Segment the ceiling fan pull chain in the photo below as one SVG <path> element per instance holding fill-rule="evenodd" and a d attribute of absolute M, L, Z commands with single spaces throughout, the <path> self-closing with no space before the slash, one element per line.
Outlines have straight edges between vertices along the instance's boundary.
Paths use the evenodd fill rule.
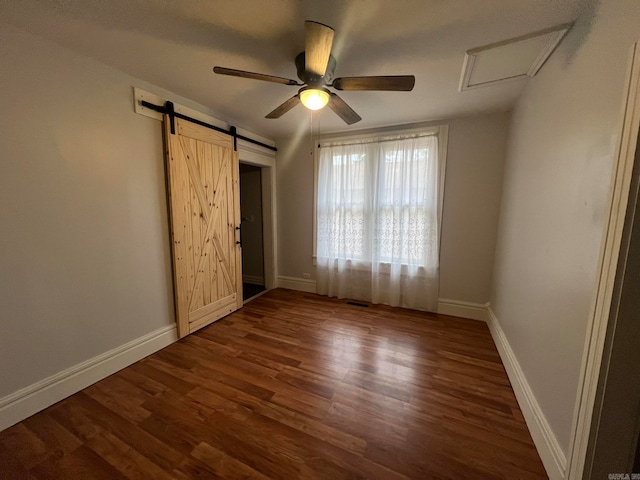
<path fill-rule="evenodd" d="M 313 135 L 313 118 L 314 112 L 313 110 L 309 110 L 310 118 L 310 147 L 311 145 L 310 151 L 310 155 L 314 156 L 313 155 L 314 150 L 313 149 L 314 142 Z"/>

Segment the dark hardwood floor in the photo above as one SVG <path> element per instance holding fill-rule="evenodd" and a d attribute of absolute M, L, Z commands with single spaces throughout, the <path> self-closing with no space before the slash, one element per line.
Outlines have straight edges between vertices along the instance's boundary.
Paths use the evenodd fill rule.
<path fill-rule="evenodd" d="M 278 289 L 257 298 L 239 311 L 113 375 L 0 433 L 0 478 L 135 479 L 208 478 L 380 478 L 522 479 L 547 478 L 485 323 L 381 306 L 365 308 L 310 294 Z"/>

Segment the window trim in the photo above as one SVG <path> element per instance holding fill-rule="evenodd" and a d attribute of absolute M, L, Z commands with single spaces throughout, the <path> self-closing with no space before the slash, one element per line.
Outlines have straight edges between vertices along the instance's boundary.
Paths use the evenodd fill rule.
<path fill-rule="evenodd" d="M 439 186 L 439 197 L 437 217 L 438 225 L 442 226 L 446 165 L 448 146 L 448 124 L 439 124 L 419 127 L 409 126 L 361 131 L 348 134 L 329 134 L 320 136 L 313 150 L 314 170 L 313 213 L 313 227 L 312 231 L 313 239 L 313 245 L 312 262 L 313 266 L 317 266 L 317 206 L 319 159 L 319 152 L 321 145 L 329 146 L 333 144 L 351 143 L 361 141 L 383 141 L 389 138 L 407 136 L 436 136 L 438 140 Z M 442 233 L 442 228 L 440 228 L 438 241 L 440 244 Z"/>

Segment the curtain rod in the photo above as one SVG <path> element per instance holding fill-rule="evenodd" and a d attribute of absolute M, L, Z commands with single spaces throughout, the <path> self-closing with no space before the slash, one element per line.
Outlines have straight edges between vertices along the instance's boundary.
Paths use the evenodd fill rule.
<path fill-rule="evenodd" d="M 259 146 L 269 149 L 273 151 L 277 151 L 276 147 L 272 146 L 237 133 L 236 127 L 231 126 L 230 131 L 207 123 L 197 119 L 175 112 L 173 102 L 167 101 L 164 106 L 159 106 L 149 102 L 142 100 L 141 105 L 145 107 L 161 113 L 169 115 L 171 123 L 171 132 L 175 133 L 174 119 L 179 118 L 219 132 L 231 135 L 234 139 L 234 150 L 237 150 L 237 138 Z"/>
<path fill-rule="evenodd" d="M 422 133 L 418 132 L 412 134 L 410 133 L 366 138 L 350 140 L 346 139 L 343 141 L 338 140 L 325 143 L 318 142 L 318 148 L 324 148 L 334 146 L 340 146 L 361 145 L 375 143 L 383 143 L 407 139 L 437 136 L 437 133 Z"/>

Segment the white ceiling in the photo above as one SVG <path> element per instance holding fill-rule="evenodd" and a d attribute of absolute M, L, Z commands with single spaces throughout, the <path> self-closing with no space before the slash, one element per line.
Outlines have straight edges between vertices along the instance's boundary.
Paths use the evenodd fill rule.
<path fill-rule="evenodd" d="M 0 0 L 0 18 L 19 27 L 63 45 L 212 109 L 220 119 L 271 138 L 292 134 L 303 126 L 308 129 L 310 114 L 301 104 L 277 120 L 268 120 L 263 116 L 298 91 L 294 87 L 212 74 L 215 65 L 297 79 L 293 59 L 304 47 L 304 20 L 314 20 L 331 26 L 336 30 L 333 53 L 337 60 L 336 77 L 349 76 L 415 74 L 417 84 L 412 92 L 337 92 L 363 117 L 362 121 L 348 127 L 329 109 L 324 109 L 314 121 L 325 132 L 425 121 L 510 108 L 522 90 L 525 79 L 458 93 L 464 51 L 575 20 L 581 0 L 189 0 Z"/>

